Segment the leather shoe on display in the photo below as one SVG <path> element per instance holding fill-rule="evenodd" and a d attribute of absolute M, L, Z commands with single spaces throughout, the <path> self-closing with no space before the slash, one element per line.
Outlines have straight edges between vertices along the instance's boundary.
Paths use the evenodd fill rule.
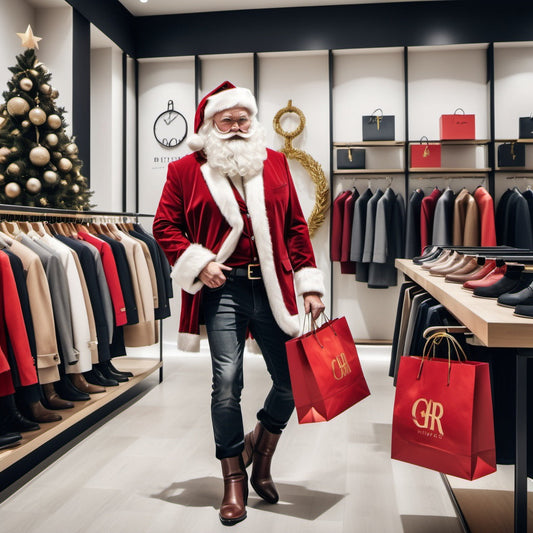
<path fill-rule="evenodd" d="M 92 370 L 84 373 L 85 379 L 91 384 L 96 385 L 100 385 L 101 387 L 105 387 L 118 386 L 118 381 L 114 379 L 110 379 L 105 377 L 94 365 Z"/>
<path fill-rule="evenodd" d="M 94 366 L 101 372 L 104 377 L 108 379 L 115 380 L 118 382 L 127 382 L 129 381 L 128 377 L 118 373 L 114 372 L 107 363 L 99 363 Z"/>
<path fill-rule="evenodd" d="M 425 262 L 421 265 L 424 270 L 428 270 L 433 267 L 438 265 L 442 265 L 449 260 L 454 250 L 446 249 L 442 253 L 438 255 L 435 260 L 429 260 Z"/>
<path fill-rule="evenodd" d="M 436 258 L 443 250 L 439 247 L 430 245 L 425 248 L 423 254 L 419 256 L 417 256 L 412 259 L 414 263 L 419 265 L 428 260 L 432 260 Z"/>
<path fill-rule="evenodd" d="M 445 281 L 450 282 L 459 282 L 463 283 L 467 280 L 469 275 L 473 275 L 477 271 L 481 270 L 484 266 L 479 264 L 477 258 L 474 257 L 468 260 L 463 266 L 458 269 L 448 273 L 445 276 Z"/>
<path fill-rule="evenodd" d="M 28 403 L 28 418 L 35 422 L 42 423 L 54 422 L 58 421 L 62 419 L 61 415 L 44 407 L 40 401 Z"/>
<path fill-rule="evenodd" d="M 17 432 L 6 433 L 0 434 L 0 449 L 8 448 L 13 447 L 19 445 L 22 438 L 21 434 Z"/>
<path fill-rule="evenodd" d="M 495 283 L 501 279 L 505 273 L 506 269 L 506 265 L 496 267 L 484 277 L 480 279 L 471 279 L 467 281 L 463 284 L 463 288 L 468 290 L 472 290 L 478 287 L 484 287 L 491 285 Z"/>
<path fill-rule="evenodd" d="M 133 377 L 134 375 L 133 373 L 129 371 L 119 370 L 113 365 L 112 360 L 109 360 L 108 365 L 111 370 L 115 373 L 120 374 L 126 377 Z"/>
<path fill-rule="evenodd" d="M 103 386 L 89 382 L 86 378 L 86 373 L 75 373 L 73 374 L 69 374 L 69 377 L 76 388 L 83 392 L 89 394 L 102 393 L 107 391 Z"/>
<path fill-rule="evenodd" d="M 464 256 L 458 253 L 454 253 L 450 260 L 439 266 L 435 266 L 429 269 L 429 274 L 437 276 L 444 276 L 448 273 L 453 271 L 457 268 L 460 268 L 464 263 Z"/>
<path fill-rule="evenodd" d="M 512 292 L 508 292 L 498 297 L 498 305 L 501 305 L 505 307 L 515 307 L 518 305 L 533 305 L 533 289 L 531 281 L 530 285 L 519 291 Z"/>
<path fill-rule="evenodd" d="M 71 379 L 67 378 L 66 375 L 62 375 L 60 381 L 54 382 L 54 388 L 60 397 L 64 400 L 72 402 L 79 401 L 85 401 L 90 400 L 90 395 L 87 393 L 81 391 L 72 383 Z"/>
<path fill-rule="evenodd" d="M 490 298 L 495 298 L 514 289 L 520 283 L 520 275 L 523 268 L 522 266 L 510 266 L 508 265 L 505 273 L 502 278 L 491 285 L 478 287 L 474 288 L 473 295 L 477 297 Z"/>
<path fill-rule="evenodd" d="M 61 398 L 55 389 L 53 383 L 48 383 L 41 386 L 43 393 L 43 401 L 44 405 L 50 409 L 56 410 L 73 408 L 74 404 L 70 401 Z"/>
<path fill-rule="evenodd" d="M 14 395 L 10 393 L 9 395 L 0 397 L 0 433 L 20 432 L 33 431 L 40 429 L 39 424 L 25 418 L 20 412 L 15 402 Z"/>
<path fill-rule="evenodd" d="M 513 314 L 518 317 L 529 318 L 533 318 L 533 304 L 528 305 L 524 304 L 520 304 L 515 307 L 515 310 Z"/>

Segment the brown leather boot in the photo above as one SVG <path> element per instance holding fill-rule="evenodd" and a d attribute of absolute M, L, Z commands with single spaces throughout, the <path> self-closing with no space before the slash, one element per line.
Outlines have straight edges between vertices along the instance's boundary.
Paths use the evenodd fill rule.
<path fill-rule="evenodd" d="M 267 502 L 274 504 L 279 500 L 279 496 L 271 476 L 270 471 L 272 456 L 276 448 L 280 435 L 271 433 L 259 422 L 258 422 L 253 432 L 247 436 L 252 444 L 253 454 L 252 460 L 253 464 L 251 479 L 252 486 L 258 495 Z M 246 446 L 246 437 L 245 439 L 245 448 Z"/>
<path fill-rule="evenodd" d="M 230 526 L 242 521 L 247 517 L 246 507 L 248 495 L 248 479 L 245 468 L 243 464 L 241 456 L 227 458 L 221 459 L 222 470 L 224 481 L 224 496 L 220 507 L 219 516 L 223 525 Z"/>
<path fill-rule="evenodd" d="M 89 394 L 98 393 L 102 393 L 107 392 L 105 388 L 101 386 L 88 383 L 85 378 L 81 373 L 74 373 L 72 374 L 68 374 L 68 378 L 69 377 L 76 388 L 81 391 Z"/>
<path fill-rule="evenodd" d="M 53 410 L 62 409 L 66 409 L 73 408 L 74 404 L 72 402 L 62 399 L 55 390 L 53 383 L 42 384 L 42 388 L 46 403 L 50 409 L 55 409 Z"/>

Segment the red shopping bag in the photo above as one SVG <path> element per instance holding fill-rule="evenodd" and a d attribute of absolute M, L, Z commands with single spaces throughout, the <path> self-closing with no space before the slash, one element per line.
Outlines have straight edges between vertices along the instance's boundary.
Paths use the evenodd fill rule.
<path fill-rule="evenodd" d="M 487 363 L 466 361 L 462 362 L 443 358 L 427 358 L 424 349 L 424 357 L 402 356 L 400 361 L 397 381 L 393 416 L 391 458 L 406 462 L 469 480 L 476 479 L 496 471 L 496 460 L 493 415 L 489 368 Z M 439 338 L 451 337 L 453 346 L 461 347 L 454 338 L 444 333 L 436 333 L 427 342 L 437 342 Z"/>
<path fill-rule="evenodd" d="M 345 317 L 329 320 L 328 322 L 308 333 L 290 340 L 286 344 L 286 348 L 293 392 L 299 423 L 320 422 L 330 420 L 370 394 L 361 366 L 355 345 Z"/>
<path fill-rule="evenodd" d="M 441 168 L 441 145 L 437 143 L 429 143 L 425 137 L 426 143 L 421 138 L 420 144 L 410 144 L 411 162 L 410 166 L 413 168 Z"/>
<path fill-rule="evenodd" d="M 439 122 L 440 128 L 440 140 L 471 140 L 475 139 L 475 114 L 465 114 L 461 107 L 455 110 L 454 114 L 447 114 L 441 115 Z M 462 113 L 457 113 L 458 111 L 462 111 Z"/>

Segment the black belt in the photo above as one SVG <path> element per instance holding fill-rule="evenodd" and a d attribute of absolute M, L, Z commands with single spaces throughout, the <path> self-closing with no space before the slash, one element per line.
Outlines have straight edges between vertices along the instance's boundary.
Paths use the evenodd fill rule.
<path fill-rule="evenodd" d="M 262 279 L 261 269 L 259 264 L 248 264 L 250 265 L 242 266 L 232 267 L 232 271 L 230 272 L 228 278 L 230 276 L 242 278 L 246 278 L 250 280 L 257 280 Z"/>

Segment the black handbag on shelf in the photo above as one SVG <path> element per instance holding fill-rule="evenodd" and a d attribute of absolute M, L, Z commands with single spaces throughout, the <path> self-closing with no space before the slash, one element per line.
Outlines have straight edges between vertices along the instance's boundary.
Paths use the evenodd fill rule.
<path fill-rule="evenodd" d="M 497 161 L 499 167 L 525 167 L 525 144 L 512 141 L 507 143 L 499 144 L 497 152 Z"/>
<path fill-rule="evenodd" d="M 519 138 L 524 139 L 528 139 L 533 138 L 533 114 L 528 117 L 519 117 Z"/>
<path fill-rule="evenodd" d="M 392 115 L 383 115 L 383 111 L 378 107 L 370 116 L 363 115 L 362 120 L 362 131 L 363 141 L 391 141 L 395 140 L 395 117 Z"/>
<path fill-rule="evenodd" d="M 337 169 L 341 170 L 344 169 L 365 169 L 365 149 L 348 148 L 346 149 L 337 149 Z"/>

